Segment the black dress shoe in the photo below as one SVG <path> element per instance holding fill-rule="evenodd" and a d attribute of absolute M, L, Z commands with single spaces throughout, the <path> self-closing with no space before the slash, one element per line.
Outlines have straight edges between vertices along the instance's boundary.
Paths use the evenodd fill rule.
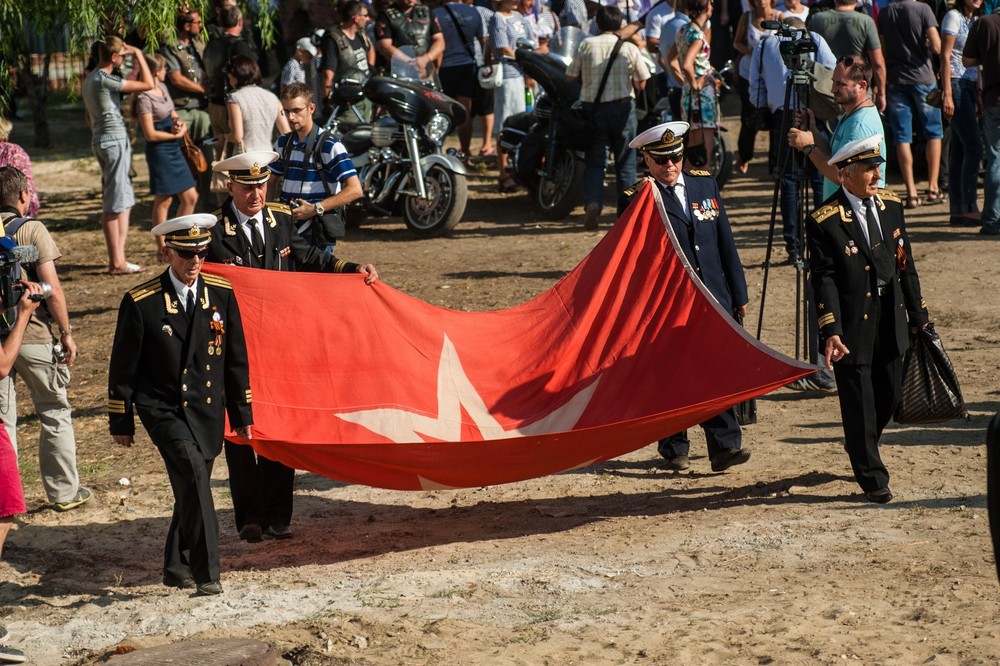
<path fill-rule="evenodd" d="M 260 526 L 253 523 L 248 523 L 241 528 L 239 532 L 239 536 L 241 540 L 251 543 L 257 543 L 263 541 L 263 534 Z"/>
<path fill-rule="evenodd" d="M 265 532 L 269 537 L 276 539 L 289 539 L 293 537 L 293 533 L 288 525 L 276 524 L 278 525 L 270 525 Z"/>
<path fill-rule="evenodd" d="M 713 472 L 722 472 L 734 466 L 744 464 L 750 459 L 751 455 L 750 451 L 745 449 L 723 449 L 711 458 L 711 468 Z"/>
<path fill-rule="evenodd" d="M 197 584 L 197 596 L 209 596 L 221 594 L 223 591 L 220 581 L 212 581 L 210 582 Z"/>
<path fill-rule="evenodd" d="M 170 587 L 174 587 L 183 590 L 196 588 L 196 581 L 191 577 L 178 578 L 168 575 L 164 575 L 163 580 L 163 585 Z"/>
<path fill-rule="evenodd" d="M 868 501 L 875 503 L 882 504 L 888 503 L 893 499 L 893 495 L 888 487 L 870 491 L 866 491 L 865 495 Z"/>

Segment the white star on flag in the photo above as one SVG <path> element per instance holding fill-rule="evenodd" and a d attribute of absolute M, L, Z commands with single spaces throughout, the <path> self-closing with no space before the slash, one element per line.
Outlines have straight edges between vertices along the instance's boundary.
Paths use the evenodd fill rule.
<path fill-rule="evenodd" d="M 571 430 L 585 411 L 599 383 L 599 378 L 580 390 L 565 404 L 530 424 L 507 430 L 495 419 L 464 371 L 453 343 L 445 335 L 437 382 L 438 414 L 435 418 L 404 409 L 381 408 L 336 414 L 339 418 L 362 426 L 397 443 L 410 443 L 427 441 L 427 439 L 449 442 L 461 441 L 463 407 L 478 428 L 484 440 L 497 440 Z"/>

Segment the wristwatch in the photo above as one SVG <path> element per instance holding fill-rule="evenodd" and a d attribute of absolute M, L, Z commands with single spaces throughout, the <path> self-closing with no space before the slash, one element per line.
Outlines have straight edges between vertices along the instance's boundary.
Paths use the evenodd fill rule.
<path fill-rule="evenodd" d="M 316 202 L 318 203 L 314 204 L 316 213 L 317 215 L 321 216 L 324 214 L 325 210 L 321 202 Z"/>
<path fill-rule="evenodd" d="M 804 146 L 802 150 L 803 154 L 808 156 L 811 152 L 816 146 L 816 145 L 817 144 L 814 143 Z"/>

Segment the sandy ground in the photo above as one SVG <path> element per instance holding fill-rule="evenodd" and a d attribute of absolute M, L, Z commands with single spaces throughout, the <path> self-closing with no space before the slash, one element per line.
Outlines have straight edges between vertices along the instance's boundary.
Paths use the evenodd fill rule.
<path fill-rule="evenodd" d="M 81 349 L 72 387 L 81 474 L 96 499 L 76 511 L 61 515 L 46 509 L 35 458 L 38 422 L 21 390 L 21 460 L 29 508 L 11 534 L 0 571 L 0 618 L 11 633 L 9 643 L 28 652 L 33 664 L 102 664 L 119 645 L 142 647 L 190 638 L 249 637 L 270 642 L 294 664 L 993 664 L 1000 662 L 999 598 L 985 508 L 985 425 L 998 407 L 998 268 L 995 242 L 947 224 L 947 205 L 926 206 L 907 216 L 926 301 L 962 379 L 972 419 L 916 428 L 891 425 L 882 442 L 896 500 L 885 506 L 869 505 L 859 494 L 844 453 L 837 397 L 780 390 L 759 400 L 759 422 L 743 432 L 753 460 L 724 474 L 710 474 L 702 434 L 693 430 L 693 468 L 680 474 L 660 470 L 654 446 L 580 471 L 500 487 L 407 493 L 352 486 L 302 472 L 297 479 L 294 540 L 247 545 L 235 537 L 224 459 L 215 466 L 214 485 L 222 530 L 223 596 L 198 599 L 160 585 L 160 560 L 172 500 L 161 461 L 143 433 L 133 450 L 116 449 L 108 436 L 104 410 L 108 346 L 121 293 L 137 281 L 105 276 L 94 160 L 79 140 L 35 156 L 45 215 L 65 255 L 59 263 Z M 492 178 L 474 179 L 466 219 L 449 238 L 417 241 L 398 220 L 381 221 L 352 233 L 337 254 L 375 262 L 386 283 L 425 300 L 464 311 L 507 307 L 544 291 L 589 252 L 611 220 L 597 233 L 582 231 L 582 210 L 561 222 L 539 221 L 523 195 L 496 195 Z M 751 323 L 759 311 L 771 186 L 758 162 L 724 191 L 751 288 Z M 781 265 L 770 272 L 763 341 L 794 355 L 795 272 Z M 133 217 L 132 256 L 153 267 L 142 159 L 138 159 L 141 203 Z M 67 113 L 67 132 L 86 131 Z"/>

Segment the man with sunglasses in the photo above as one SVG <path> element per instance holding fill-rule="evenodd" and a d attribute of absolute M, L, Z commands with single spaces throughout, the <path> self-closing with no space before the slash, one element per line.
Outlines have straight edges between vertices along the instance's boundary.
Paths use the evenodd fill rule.
<path fill-rule="evenodd" d="M 879 439 L 901 398 L 902 356 L 909 345 L 909 328 L 927 327 L 928 317 L 912 255 L 900 197 L 878 186 L 884 157 L 882 136 L 877 134 L 850 142 L 831 157 L 828 164 L 838 170 L 842 184 L 806 221 L 812 284 L 818 311 L 819 338 L 824 352 L 825 367 L 835 372 L 845 437 L 845 445 L 856 479 L 868 501 L 883 504 L 894 498 L 889 488 L 889 475 L 879 453 Z"/>
<path fill-rule="evenodd" d="M 108 384 L 108 410 L 110 431 L 116 444 L 130 448 L 134 442 L 134 417 L 137 413 L 166 466 L 175 500 L 164 553 L 163 584 L 207 596 L 221 593 L 217 519 L 210 484 L 213 462 L 222 449 L 226 415 L 239 438 L 251 438 L 252 415 L 248 357 L 238 304 L 229 281 L 201 273 L 216 220 L 213 215 L 195 214 L 172 219 L 154 227 L 153 234 L 163 237 L 168 268 L 162 274 L 130 290 L 121 301 L 110 360 Z"/>
<path fill-rule="evenodd" d="M 668 122 L 649 129 L 632 139 L 629 146 L 640 151 L 651 176 L 660 192 L 671 229 L 694 273 L 725 310 L 740 320 L 747 314 L 748 292 L 742 265 L 717 183 L 707 170 L 682 171 L 684 155 L 684 140 L 689 127 L 688 122 Z M 705 433 L 712 472 L 721 472 L 733 466 L 746 463 L 750 458 L 750 451 L 741 447 L 741 430 L 733 407 L 700 424 Z M 665 460 L 664 467 L 679 471 L 690 468 L 689 453 L 690 445 L 687 432 L 683 431 L 660 440 L 658 450 Z M 641 182 L 627 189 L 619 208 L 623 210 L 642 186 Z"/>
<path fill-rule="evenodd" d="M 260 151 L 241 154 L 217 163 L 212 170 L 229 175 L 228 198 L 214 214 L 218 224 L 211 228 L 212 242 L 208 248 L 208 261 L 278 271 L 292 270 L 333 273 L 364 273 L 366 284 L 371 284 L 379 278 L 374 266 L 347 262 L 308 243 L 296 231 L 290 208 L 284 204 L 265 201 L 267 182 L 272 174 L 269 165 L 279 156 L 273 151 Z M 293 536 L 290 526 L 293 509 L 294 469 L 257 454 L 251 447 L 226 440 L 224 446 L 237 531 L 242 540 L 254 543 L 262 541 L 264 535 L 276 539 L 287 539 Z"/>

